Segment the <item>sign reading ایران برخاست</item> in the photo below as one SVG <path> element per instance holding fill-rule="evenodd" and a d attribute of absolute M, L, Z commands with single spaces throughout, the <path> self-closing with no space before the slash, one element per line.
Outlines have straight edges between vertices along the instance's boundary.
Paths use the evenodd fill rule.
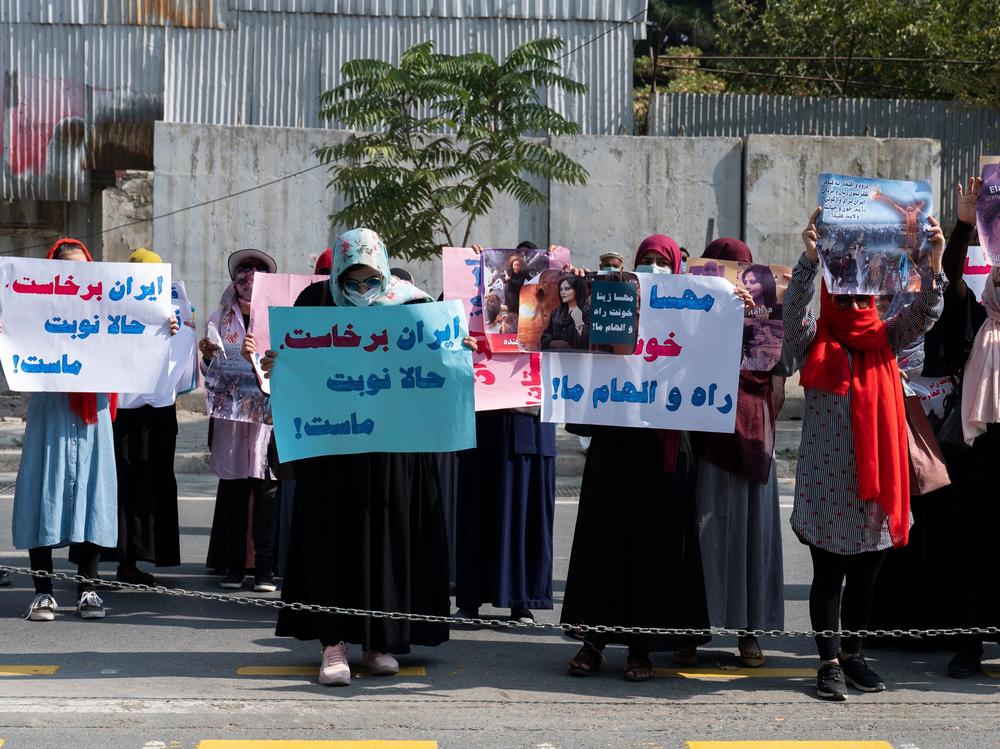
<path fill-rule="evenodd" d="M 272 348 L 279 353 L 272 372 L 271 402 L 278 453 L 283 462 L 318 456 L 375 452 L 449 452 L 475 447 L 473 379 L 471 352 L 461 344 L 469 331 L 460 301 L 395 306 L 269 308 Z"/>
<path fill-rule="evenodd" d="M 639 273 L 641 301 L 639 320 L 639 341 L 633 356 L 585 356 L 549 353 L 543 356 L 543 389 L 542 420 L 548 422 L 605 425 L 714 432 L 734 432 L 744 313 L 744 303 L 735 295 L 733 285 L 721 278 Z"/>
<path fill-rule="evenodd" d="M 0 319 L 4 323 L 0 342 L 0 359 L 11 390 L 29 392 L 69 392 L 154 393 L 169 365 L 171 346 L 168 320 L 173 310 L 171 298 L 171 270 L 168 264 L 83 262 L 24 258 L 0 259 Z"/>

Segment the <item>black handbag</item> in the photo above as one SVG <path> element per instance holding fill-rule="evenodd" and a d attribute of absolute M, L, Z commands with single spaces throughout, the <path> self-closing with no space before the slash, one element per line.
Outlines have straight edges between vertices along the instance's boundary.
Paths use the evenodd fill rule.
<path fill-rule="evenodd" d="M 972 448 L 965 443 L 964 437 L 961 408 L 962 396 L 960 382 L 954 381 L 955 386 L 951 394 L 946 397 L 944 407 L 944 414 L 939 424 L 935 425 L 935 434 L 939 444 L 960 452 L 966 452 Z"/>

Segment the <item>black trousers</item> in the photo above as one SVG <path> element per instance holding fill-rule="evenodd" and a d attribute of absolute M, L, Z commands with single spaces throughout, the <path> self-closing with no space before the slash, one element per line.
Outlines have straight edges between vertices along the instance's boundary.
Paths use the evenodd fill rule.
<path fill-rule="evenodd" d="M 77 574 L 90 579 L 96 579 L 98 575 L 98 570 L 101 548 L 88 542 L 73 544 L 70 548 L 71 554 L 78 564 Z M 29 549 L 30 566 L 34 570 L 53 572 L 53 562 L 52 547 L 39 547 Z M 34 582 L 36 594 L 53 594 L 53 583 L 52 578 L 41 578 L 35 577 Z M 79 583 L 77 588 L 78 599 L 83 593 L 95 589 L 92 584 Z"/>
<path fill-rule="evenodd" d="M 278 482 L 264 479 L 241 479 L 237 480 L 220 480 L 217 498 L 222 504 L 225 529 L 225 550 L 227 567 L 230 571 L 246 569 L 247 533 L 250 500 L 253 496 L 253 533 L 255 568 L 258 572 L 269 572 L 274 569 L 274 554 L 279 520 Z"/>
<path fill-rule="evenodd" d="M 849 555 L 837 554 L 809 545 L 814 570 L 809 599 L 810 618 L 813 630 L 859 630 L 869 627 L 873 609 L 875 580 L 889 550 Z M 825 637 L 817 636 L 816 642 L 821 660 L 834 660 L 840 653 L 853 654 L 860 652 L 863 640 L 859 637 L 846 637 L 842 644 L 840 636 Z"/>

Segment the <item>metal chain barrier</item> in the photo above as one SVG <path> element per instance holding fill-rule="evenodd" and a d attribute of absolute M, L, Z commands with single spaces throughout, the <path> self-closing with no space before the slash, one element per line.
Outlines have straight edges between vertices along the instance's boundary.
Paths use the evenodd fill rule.
<path fill-rule="evenodd" d="M 88 578 L 79 575 L 0 565 L 0 571 L 37 578 L 45 578 L 92 585 L 96 588 L 112 588 L 280 610 L 306 611 L 316 613 L 378 618 L 400 621 L 439 623 L 460 626 L 515 630 L 557 630 L 578 639 L 586 632 L 621 634 L 661 635 L 788 637 L 871 637 L 886 638 L 954 636 L 964 635 L 985 636 L 1000 636 L 1000 627 L 982 627 L 925 629 L 821 630 L 737 629 L 713 627 L 695 628 L 629 627 L 624 626 L 534 622 L 528 623 L 507 619 L 463 618 L 451 616 L 394 612 L 309 604 L 265 598 L 251 598 L 223 593 L 215 593 Z"/>

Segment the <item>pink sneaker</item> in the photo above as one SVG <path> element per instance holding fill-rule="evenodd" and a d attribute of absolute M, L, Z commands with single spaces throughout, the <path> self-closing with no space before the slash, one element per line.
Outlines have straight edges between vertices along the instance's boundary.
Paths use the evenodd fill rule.
<path fill-rule="evenodd" d="M 346 643 L 342 642 L 335 646 L 328 646 L 323 649 L 319 678 L 319 684 L 338 686 L 346 686 L 351 684 L 351 671 L 348 662 L 348 651 Z"/>
<path fill-rule="evenodd" d="M 388 654 L 375 651 L 365 651 L 363 654 L 363 663 L 371 675 L 396 675 L 399 671 L 399 665 L 397 660 L 392 656 Z"/>

